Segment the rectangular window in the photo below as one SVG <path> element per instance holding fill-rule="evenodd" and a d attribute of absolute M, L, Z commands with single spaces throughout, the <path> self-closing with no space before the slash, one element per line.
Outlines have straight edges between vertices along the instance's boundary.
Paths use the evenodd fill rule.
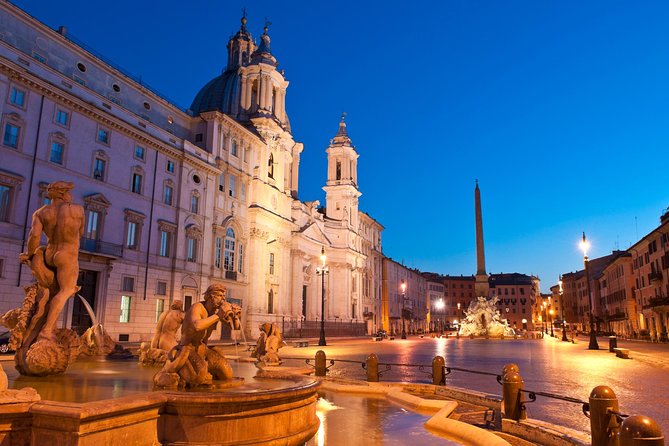
<path fill-rule="evenodd" d="M 99 142 L 105 144 L 109 144 L 109 131 L 105 129 L 98 129 L 97 140 Z"/>
<path fill-rule="evenodd" d="M 192 195 L 191 198 L 191 204 L 190 209 L 192 213 L 198 213 L 199 207 L 199 197 L 196 195 Z"/>
<path fill-rule="evenodd" d="M 122 280 L 122 286 L 121 290 L 124 291 L 133 292 L 135 287 L 135 281 L 134 277 L 123 277 Z"/>
<path fill-rule="evenodd" d="M 164 306 L 165 300 L 163 299 L 157 299 L 156 302 L 156 321 L 157 323 L 160 316 L 164 311 Z"/>
<path fill-rule="evenodd" d="M 238 272 L 241 273 L 243 272 L 243 245 L 239 244 L 239 248 L 238 265 Z"/>
<path fill-rule="evenodd" d="M 215 246 L 215 267 L 220 270 L 221 264 L 222 241 L 221 237 L 216 237 Z"/>
<path fill-rule="evenodd" d="M 42 63 L 46 63 L 47 61 L 47 59 L 42 55 L 36 52 L 33 52 L 32 55 L 33 58 L 38 61 Z"/>
<path fill-rule="evenodd" d="M 90 210 L 88 212 L 87 224 L 85 234 L 85 238 L 93 240 L 97 240 L 99 236 L 100 213 L 96 211 Z"/>
<path fill-rule="evenodd" d="M 197 256 L 197 240 L 192 238 L 187 238 L 187 261 L 192 262 L 196 262 Z"/>
<path fill-rule="evenodd" d="M 19 107 L 23 108 L 25 104 L 25 91 L 15 88 L 17 87 L 13 87 L 11 88 L 10 97 L 10 103 Z"/>
<path fill-rule="evenodd" d="M 129 221 L 127 225 L 127 234 L 126 247 L 133 250 L 137 249 L 137 230 L 138 224 L 135 222 Z"/>
<path fill-rule="evenodd" d="M 165 187 L 164 185 L 163 198 L 163 202 L 166 204 L 171 206 L 172 204 L 173 188 L 170 186 L 166 185 Z"/>
<path fill-rule="evenodd" d="M 18 145 L 20 133 L 21 128 L 17 126 L 10 123 L 6 123 L 5 125 L 3 139 L 3 145 L 13 148 L 18 148 Z"/>
<path fill-rule="evenodd" d="M 162 281 L 158 281 L 157 283 L 156 290 L 156 294 L 159 295 L 166 295 L 167 287 L 167 282 Z"/>
<path fill-rule="evenodd" d="M 336 180 L 341 180 L 341 162 L 337 161 L 336 164 Z"/>
<path fill-rule="evenodd" d="M 55 119 L 56 123 L 62 126 L 67 127 L 69 123 L 69 113 L 63 110 L 59 109 L 56 112 L 56 117 Z"/>
<path fill-rule="evenodd" d="M 219 176 L 218 183 L 218 189 L 220 192 L 224 192 L 225 190 L 225 178 L 224 174 L 222 174 Z"/>
<path fill-rule="evenodd" d="M 167 172 L 174 173 L 175 171 L 175 165 L 173 161 L 169 160 L 168 159 L 166 166 L 166 168 Z"/>
<path fill-rule="evenodd" d="M 63 159 L 64 145 L 58 142 L 52 142 L 51 147 L 49 159 L 52 163 L 62 164 Z"/>
<path fill-rule="evenodd" d="M 104 179 L 106 165 L 106 161 L 102 159 L 98 158 L 96 158 L 94 162 L 93 177 L 97 180 L 103 181 Z"/>
<path fill-rule="evenodd" d="M 145 150 L 144 148 L 140 146 L 136 146 L 135 149 L 135 158 L 142 160 L 146 159 L 145 158 Z"/>
<path fill-rule="evenodd" d="M 142 179 L 142 175 L 140 174 L 135 173 L 133 174 L 132 183 L 132 189 L 131 187 L 132 192 L 139 194 L 141 193 Z"/>
<path fill-rule="evenodd" d="M 130 314 L 131 296 L 122 295 L 121 298 L 121 306 L 120 317 L 119 321 L 122 323 L 126 323 L 130 322 Z"/>
<path fill-rule="evenodd" d="M 237 144 L 233 139 L 231 149 L 231 154 L 236 157 L 238 156 L 237 151 Z"/>
<path fill-rule="evenodd" d="M 7 222 L 9 221 L 9 216 L 11 201 L 11 188 L 5 185 L 0 185 L 0 221 Z"/>
<path fill-rule="evenodd" d="M 270 275 L 274 275 L 274 270 L 275 272 L 274 265 L 274 253 L 270 253 L 269 258 L 269 273 Z"/>
<path fill-rule="evenodd" d="M 229 196 L 231 197 L 235 197 L 236 195 L 236 176 L 234 175 L 230 175 L 229 180 Z"/>
<path fill-rule="evenodd" d="M 170 257 L 170 251 L 171 233 L 166 231 L 160 230 L 160 246 L 159 255 L 163 257 Z"/>

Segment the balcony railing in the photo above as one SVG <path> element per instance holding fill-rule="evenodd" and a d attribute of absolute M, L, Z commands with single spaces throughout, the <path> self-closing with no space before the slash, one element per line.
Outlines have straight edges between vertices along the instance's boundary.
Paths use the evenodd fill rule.
<path fill-rule="evenodd" d="M 94 253 L 102 254 L 115 257 L 121 257 L 123 254 L 123 246 L 95 239 L 85 238 L 81 238 L 80 243 L 80 250 L 89 252 Z"/>
<path fill-rule="evenodd" d="M 654 297 L 649 299 L 649 304 L 645 305 L 643 305 L 643 309 L 647 309 L 659 307 L 664 306 L 669 306 L 669 297 Z"/>
<path fill-rule="evenodd" d="M 649 273 L 648 277 L 649 281 L 661 281 L 662 279 L 662 273 L 659 271 L 656 271 Z"/>

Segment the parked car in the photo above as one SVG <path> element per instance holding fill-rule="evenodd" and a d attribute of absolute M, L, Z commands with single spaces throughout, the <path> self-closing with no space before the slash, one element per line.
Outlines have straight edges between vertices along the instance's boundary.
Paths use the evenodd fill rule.
<path fill-rule="evenodd" d="M 0 353 L 6 353 L 13 352 L 13 351 L 10 347 L 10 334 L 7 330 L 7 332 L 4 332 L 0 333 Z"/>

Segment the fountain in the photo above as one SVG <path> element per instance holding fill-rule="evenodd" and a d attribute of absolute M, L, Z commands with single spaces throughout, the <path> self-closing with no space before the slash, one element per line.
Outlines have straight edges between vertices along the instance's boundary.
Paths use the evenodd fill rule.
<path fill-rule="evenodd" d="M 482 296 L 480 296 L 471 302 L 467 310 L 465 310 L 465 317 L 461 322 L 458 334 L 462 336 L 495 336 L 508 335 L 513 336 L 515 332 L 508 324 L 507 319 L 502 319 L 499 312 L 496 307 L 499 298 L 495 297 L 489 300 Z"/>
<path fill-rule="evenodd" d="M 257 378 L 246 369 L 246 377 L 236 378 L 222 351 L 207 346 L 207 340 L 218 322 L 230 323 L 234 329 L 239 329 L 240 308 L 225 301 L 226 289 L 220 284 L 211 285 L 205 294 L 205 301 L 193 304 L 183 318 L 181 341 L 167 353 L 164 367 L 158 373 L 133 361 L 113 361 L 104 355 L 110 346 L 102 326 L 93 318 L 94 325 L 83 337 L 83 346 L 73 330 L 56 328 L 56 323 L 67 300 L 77 292 L 79 242 L 84 220 L 82 207 L 72 203 L 71 191 L 73 184 L 60 181 L 48 185 L 47 195 L 52 201 L 35 212 L 26 251 L 19 256 L 20 261 L 28 264 L 37 282 L 25 288 L 26 296 L 21 307 L 8 312 L 0 318 L 0 323 L 10 328 L 12 346 L 16 349 L 15 368 L 21 376 L 10 376 L 14 387 L 35 386 L 19 390 L 9 389 L 5 372 L 0 374 L 0 443 L 25 446 L 32 444 L 85 445 L 227 444 L 290 445 L 302 444 L 314 435 L 320 425 L 316 411 L 317 391 L 320 385 L 316 379 L 302 376 L 289 376 L 279 379 Z M 74 362 L 80 351 L 97 356 L 94 361 Z M 47 235 L 48 246 L 39 246 L 42 231 Z M 55 401 L 42 399 L 37 392 L 43 392 Z M 124 394 L 123 387 L 127 385 L 135 390 Z M 168 340 L 163 345 L 157 343 L 157 348 L 167 348 Z M 244 364 L 255 373 L 254 365 Z"/>

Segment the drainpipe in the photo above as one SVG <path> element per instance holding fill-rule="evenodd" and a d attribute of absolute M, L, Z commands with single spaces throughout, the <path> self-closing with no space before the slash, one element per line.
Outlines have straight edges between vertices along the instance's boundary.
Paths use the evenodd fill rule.
<path fill-rule="evenodd" d="M 145 264 L 144 286 L 143 299 L 145 301 L 147 297 L 148 281 L 149 259 L 151 246 L 151 240 L 153 224 L 153 218 L 155 198 L 156 187 L 157 177 L 157 165 L 159 152 L 156 148 L 156 153 L 154 162 L 153 181 L 151 201 L 150 209 L 149 222 L 146 257 Z"/>
<path fill-rule="evenodd" d="M 27 227 L 30 214 L 30 207 L 36 162 L 40 135 L 44 101 L 44 94 L 41 98 L 39 116 L 33 155 L 30 178 L 29 181 L 28 198 L 26 206 L 23 229 L 23 237 L 20 252 L 24 252 L 25 248 Z M 23 263 L 19 263 L 19 267 L 16 286 L 19 287 L 21 282 L 21 278 Z"/>

